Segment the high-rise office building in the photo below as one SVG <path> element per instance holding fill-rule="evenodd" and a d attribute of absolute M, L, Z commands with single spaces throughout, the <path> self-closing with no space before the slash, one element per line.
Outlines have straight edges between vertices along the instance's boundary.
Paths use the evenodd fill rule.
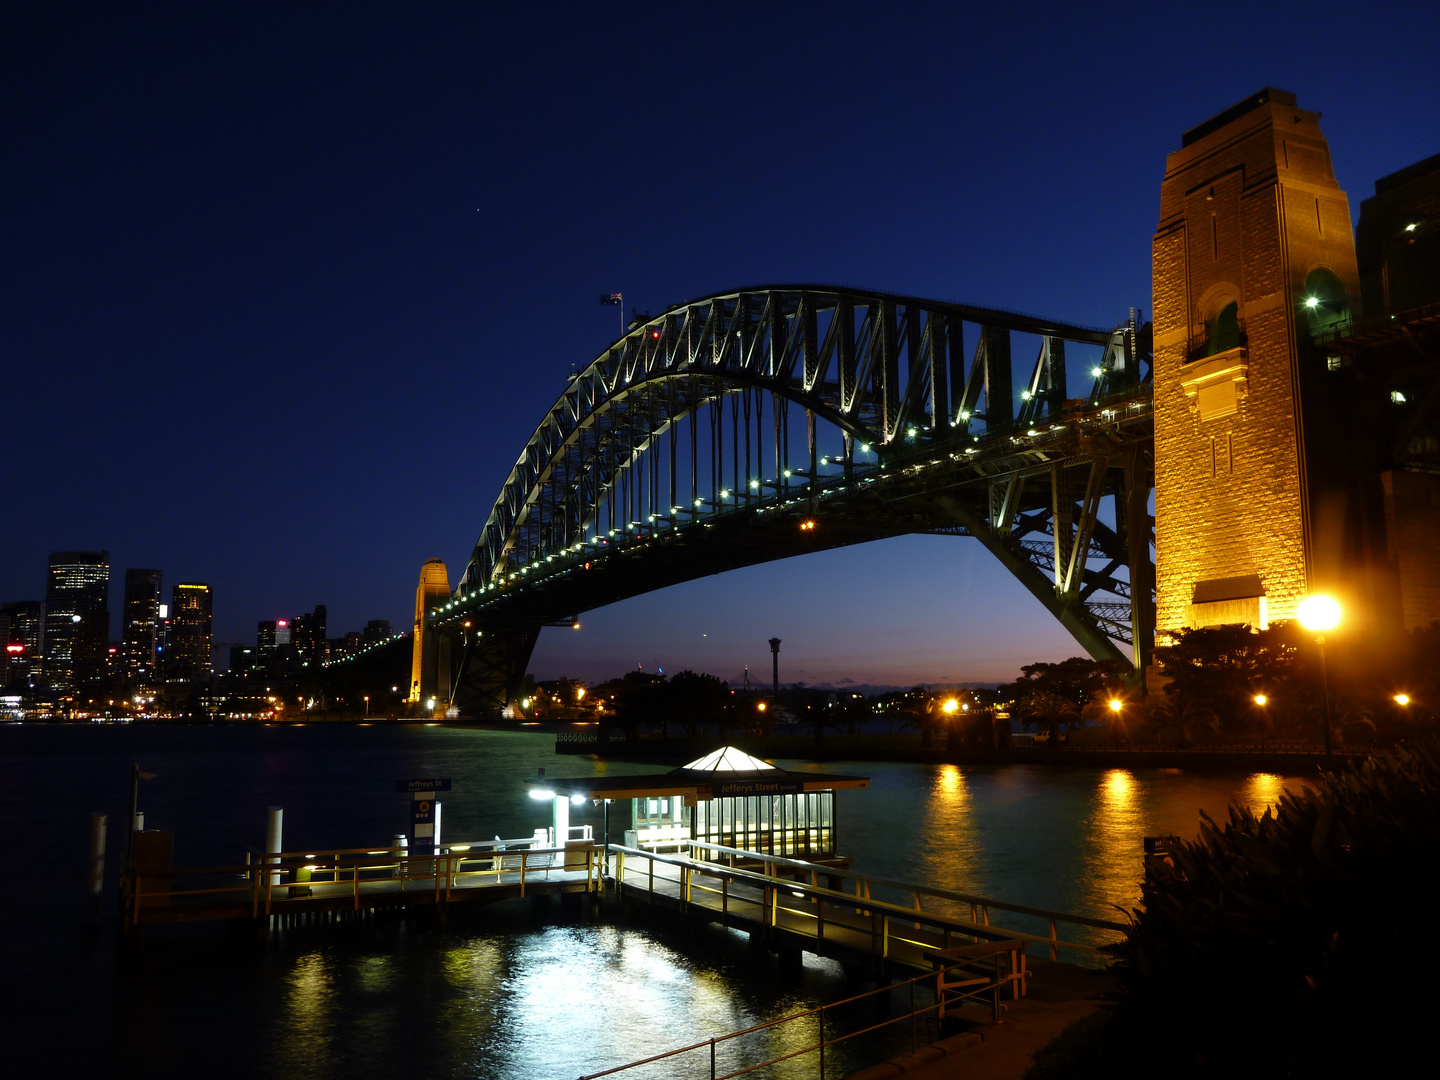
<path fill-rule="evenodd" d="M 211 658 L 212 636 L 211 628 L 212 600 L 211 586 L 203 583 L 183 582 L 173 587 L 170 613 L 172 626 L 170 651 L 166 667 L 166 681 L 202 679 L 208 677 L 212 669 Z"/>
<path fill-rule="evenodd" d="M 79 552 L 64 551 L 51 553 L 46 596 L 44 658 L 45 681 L 59 689 L 73 689 L 104 675 L 108 642 L 108 605 L 109 571 L 108 552 Z"/>
<path fill-rule="evenodd" d="M 128 569 L 126 573 L 123 615 L 122 650 L 123 672 L 127 679 L 143 681 L 154 677 L 157 663 L 156 655 L 161 603 L 162 571 L 155 569 Z"/>
<path fill-rule="evenodd" d="M 7 681 L 9 685 L 29 685 L 39 679 L 43 644 L 43 607 L 41 601 L 10 601 L 0 606 L 0 610 L 8 619 L 8 634 L 3 638 L 8 661 Z"/>
<path fill-rule="evenodd" d="M 299 615 L 291 620 L 291 639 L 301 666 L 319 668 L 328 657 L 328 642 L 326 636 L 327 611 L 325 605 L 317 605 L 313 613 Z"/>
<path fill-rule="evenodd" d="M 259 622 L 257 632 L 257 644 L 255 652 L 255 668 L 272 673 L 289 664 L 294 654 L 289 620 L 269 620 Z"/>

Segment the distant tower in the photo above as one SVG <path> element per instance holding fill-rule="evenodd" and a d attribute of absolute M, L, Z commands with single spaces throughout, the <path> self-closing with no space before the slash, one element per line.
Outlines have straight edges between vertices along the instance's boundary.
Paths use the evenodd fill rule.
<path fill-rule="evenodd" d="M 109 569 L 108 552 L 53 552 L 50 558 L 47 586 L 44 637 L 44 669 L 46 681 L 57 688 L 73 689 L 104 675 L 108 637 L 108 609 Z"/>
<path fill-rule="evenodd" d="M 776 637 L 769 639 L 769 643 L 772 654 L 772 669 L 773 691 L 777 696 L 779 691 L 778 672 L 778 656 L 781 643 L 781 639 Z"/>
<path fill-rule="evenodd" d="M 126 569 L 123 617 L 122 648 L 123 671 L 126 678 L 132 680 L 143 680 L 153 678 L 156 670 L 156 647 L 160 617 L 162 572 L 155 569 Z"/>
<path fill-rule="evenodd" d="M 166 666 L 166 679 L 172 681 L 206 679 L 212 672 L 212 587 L 206 583 L 183 582 L 173 586 L 170 614 L 171 624 L 171 645 Z"/>
<path fill-rule="evenodd" d="M 416 595 L 412 658 L 412 671 L 410 691 L 407 701 L 411 703 L 422 703 L 431 699 L 448 702 L 450 691 L 450 677 L 447 652 L 442 648 L 441 635 L 430 631 L 426 625 L 426 616 L 430 610 L 446 601 L 449 596 L 448 574 L 443 560 L 436 558 L 427 561 L 422 568 Z"/>
<path fill-rule="evenodd" d="M 1161 193 L 1160 221 L 1153 248 L 1154 367 L 1158 631 L 1291 619 L 1308 590 L 1344 591 L 1343 550 L 1359 529 L 1345 441 L 1356 434 L 1357 422 L 1334 413 L 1345 382 L 1339 375 L 1340 362 L 1312 340 L 1348 323 L 1359 289 L 1348 199 L 1336 182 L 1317 114 L 1298 108 L 1293 94 L 1268 88 L 1184 134 L 1181 149 L 1169 155 Z"/>

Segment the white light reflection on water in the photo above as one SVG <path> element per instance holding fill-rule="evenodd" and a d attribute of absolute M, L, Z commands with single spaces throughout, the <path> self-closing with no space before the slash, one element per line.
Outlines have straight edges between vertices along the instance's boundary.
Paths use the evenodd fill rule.
<path fill-rule="evenodd" d="M 754 1023 L 719 978 L 698 977 L 680 956 L 663 944 L 611 926 L 557 928 L 528 935 L 509 953 L 499 1006 L 498 1029 L 489 1050 L 501 1076 L 558 1076 L 605 1067 L 653 1055 L 712 1034 L 721 1034 Z M 665 1075 L 677 1075 L 673 1062 Z"/>

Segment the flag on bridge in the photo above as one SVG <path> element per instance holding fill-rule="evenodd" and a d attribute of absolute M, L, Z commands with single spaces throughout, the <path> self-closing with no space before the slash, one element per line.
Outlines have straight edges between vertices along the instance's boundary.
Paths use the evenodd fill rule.
<path fill-rule="evenodd" d="M 600 303 L 603 305 L 623 305 L 623 295 L 619 293 L 600 295 Z"/>

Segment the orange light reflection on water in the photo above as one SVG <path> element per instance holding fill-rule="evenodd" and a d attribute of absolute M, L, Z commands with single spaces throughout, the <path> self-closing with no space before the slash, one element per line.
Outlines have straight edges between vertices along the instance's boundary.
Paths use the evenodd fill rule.
<path fill-rule="evenodd" d="M 966 776 L 960 768 L 952 764 L 937 766 L 932 787 L 932 797 L 925 801 L 924 821 L 918 823 L 922 832 L 920 857 L 929 872 L 929 884 L 952 891 L 969 892 L 976 890 L 977 845 L 979 841 L 972 817 L 972 800 Z M 949 906 L 936 901 L 937 909 Z M 957 906 L 951 914 L 962 914 Z"/>
<path fill-rule="evenodd" d="M 1114 768 L 1101 773 L 1093 800 L 1093 810 L 1086 824 L 1087 871 L 1086 908 L 1108 918 L 1116 918 L 1115 906 L 1128 908 L 1138 903 L 1140 874 L 1143 868 L 1141 839 L 1144 834 L 1143 791 L 1134 774 L 1126 769 Z"/>

